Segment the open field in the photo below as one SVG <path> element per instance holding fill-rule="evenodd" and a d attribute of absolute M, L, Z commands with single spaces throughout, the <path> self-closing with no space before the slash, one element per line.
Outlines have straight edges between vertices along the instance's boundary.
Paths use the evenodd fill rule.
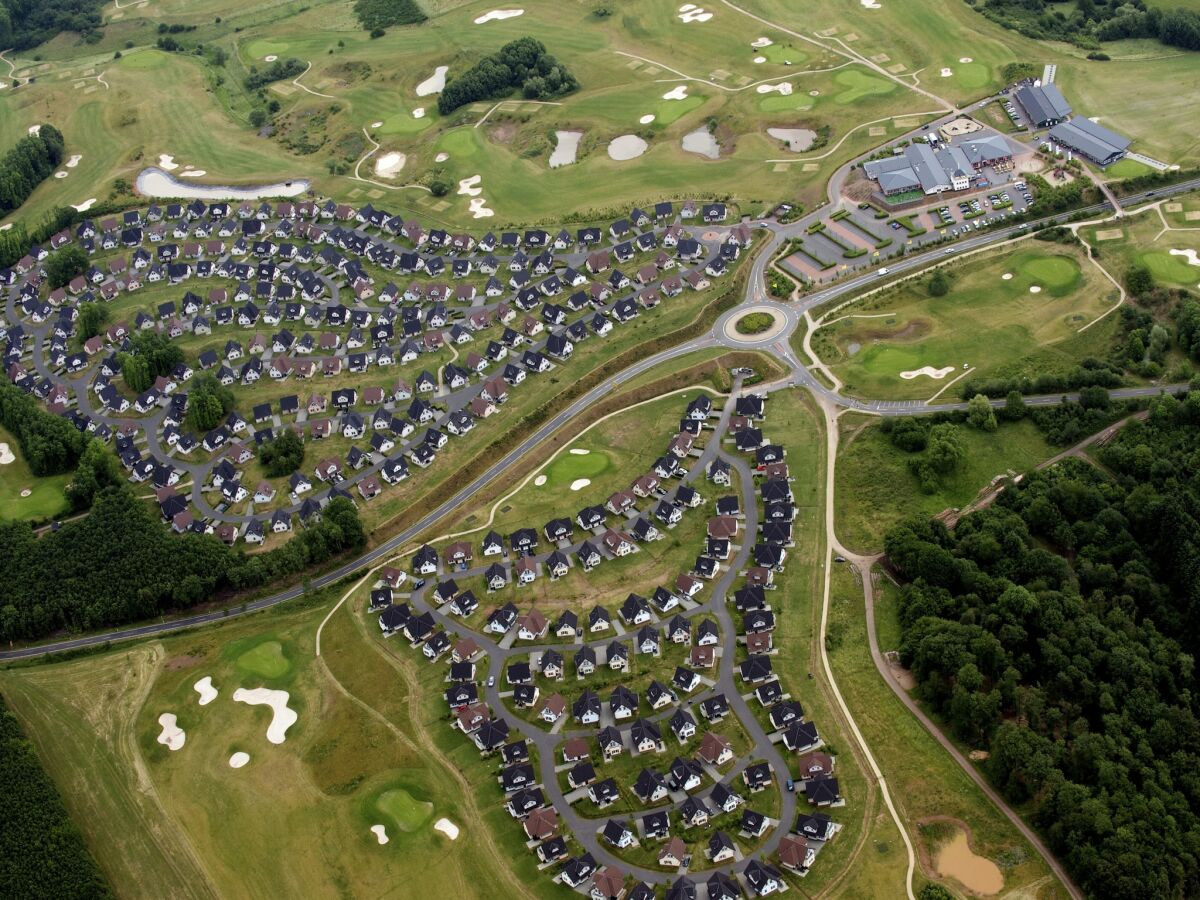
<path fill-rule="evenodd" d="M 930 297 L 926 279 L 912 280 L 831 314 L 828 325 L 814 338 L 813 347 L 852 394 L 885 399 L 926 399 L 969 366 L 973 378 L 984 379 L 997 374 L 1016 374 L 1036 362 L 1037 372 L 1072 365 L 1104 345 L 1110 334 L 1107 322 L 1078 335 L 1079 329 L 1113 306 L 1118 292 L 1076 249 L 1030 241 L 1019 248 L 967 259 L 946 268 L 952 286 L 945 297 Z M 911 374 L 928 368 L 942 375 Z"/>
<path fill-rule="evenodd" d="M 36 478 L 32 473 L 18 443 L 13 435 L 0 427 L 0 444 L 5 444 L 13 458 L 11 462 L 0 464 L 0 519 L 43 520 L 53 518 L 69 509 L 64 489 L 71 479 L 70 474 Z M 23 491 L 30 491 L 29 496 L 22 496 Z"/>
<path fill-rule="evenodd" d="M 1028 896 L 1048 900 L 1067 896 L 1036 853 L 924 728 L 912 717 L 881 678 L 872 661 L 867 640 L 862 586 L 848 567 L 837 566 L 833 574 L 829 628 L 830 660 L 841 690 L 881 768 L 920 855 L 927 878 L 932 872 L 934 830 L 918 826 L 950 820 L 968 827 L 974 852 L 1000 865 L 1004 880 L 1002 896 Z M 876 612 L 882 651 L 896 649 L 894 638 L 898 633 L 896 610 L 898 591 L 881 577 L 882 592 L 876 592 Z"/>
<path fill-rule="evenodd" d="M 889 527 L 910 516 L 927 518 L 949 508 L 966 506 L 996 476 L 1008 471 L 1025 472 L 1056 453 L 1030 421 L 1003 424 L 998 432 L 986 433 L 963 426 L 958 430 L 968 451 L 965 467 L 943 480 L 940 489 L 934 494 L 922 494 L 917 478 L 909 472 L 907 464 L 912 455 L 896 448 L 880 427 L 878 418 L 846 413 L 839 420 L 841 435 L 836 474 L 836 525 L 839 538 L 849 548 L 862 553 L 882 552 L 884 535 Z"/>

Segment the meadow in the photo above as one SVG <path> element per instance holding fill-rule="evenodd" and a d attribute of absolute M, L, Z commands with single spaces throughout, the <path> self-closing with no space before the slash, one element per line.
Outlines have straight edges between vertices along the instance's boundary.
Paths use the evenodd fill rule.
<path fill-rule="evenodd" d="M 1102 346 L 1112 334 L 1107 320 L 1081 333 L 1080 329 L 1111 308 L 1118 298 L 1117 290 L 1074 248 L 1028 241 L 1019 247 L 962 260 L 945 268 L 951 286 L 946 296 L 931 297 L 927 278 L 914 279 L 833 312 L 814 339 L 814 348 L 851 393 L 872 398 L 925 400 L 969 368 L 974 379 L 1067 367 Z M 943 375 L 911 375 L 927 367 Z M 944 396 L 955 400 L 952 387 Z"/>

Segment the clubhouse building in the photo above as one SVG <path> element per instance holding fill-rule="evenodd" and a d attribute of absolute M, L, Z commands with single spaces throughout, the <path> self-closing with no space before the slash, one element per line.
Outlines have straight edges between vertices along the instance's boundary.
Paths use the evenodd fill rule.
<path fill-rule="evenodd" d="M 1072 109 L 1054 83 L 1025 85 L 1015 92 L 1015 99 L 1025 113 L 1032 126 L 1036 128 L 1049 127 L 1064 121 L 1070 117 Z"/>
<path fill-rule="evenodd" d="M 983 134 L 952 143 L 942 142 L 932 137 L 929 143 L 916 141 L 903 148 L 896 148 L 893 157 L 865 162 L 863 168 L 867 176 L 877 182 L 882 193 L 889 197 L 919 191 L 926 195 L 935 195 L 947 191 L 962 191 L 970 188 L 973 179 L 987 167 L 1003 172 L 1012 166 L 1013 149 L 1005 138 L 997 134 Z"/>
<path fill-rule="evenodd" d="M 1109 166 L 1124 157 L 1132 141 L 1082 116 L 1077 116 L 1050 128 L 1049 137 L 1054 144 L 1075 152 L 1102 166 Z"/>

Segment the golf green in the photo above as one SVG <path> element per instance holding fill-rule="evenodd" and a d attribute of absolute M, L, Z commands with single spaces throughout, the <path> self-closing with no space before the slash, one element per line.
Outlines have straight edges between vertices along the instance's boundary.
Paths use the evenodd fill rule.
<path fill-rule="evenodd" d="M 1073 260 L 1064 256 L 1034 256 L 1028 258 L 1019 265 L 1020 272 L 1030 278 L 1035 283 L 1057 296 L 1065 293 L 1074 287 L 1079 281 L 1081 274 L 1078 264 Z"/>
<path fill-rule="evenodd" d="M 382 793 L 377 799 L 375 804 L 378 811 L 388 817 L 399 830 L 407 832 L 415 831 L 431 816 L 433 808 L 432 803 L 416 800 L 405 788 L 393 788 Z"/>
<path fill-rule="evenodd" d="M 702 96 L 689 96 L 682 100 L 661 100 L 656 104 L 655 113 L 657 123 L 667 125 L 676 121 L 689 112 L 703 105 L 706 98 Z"/>
<path fill-rule="evenodd" d="M 765 57 L 769 63 L 784 65 L 798 65 L 808 59 L 808 54 L 795 48 L 778 44 L 773 44 L 757 51 L 757 55 Z"/>
<path fill-rule="evenodd" d="M 815 105 L 817 99 L 805 93 L 796 93 L 786 96 L 775 93 L 770 93 L 764 95 L 758 102 L 759 109 L 764 112 L 781 112 L 786 111 L 809 110 Z"/>
<path fill-rule="evenodd" d="M 966 89 L 976 89 L 986 86 L 991 80 L 991 76 L 987 66 L 979 62 L 957 63 L 952 66 L 955 79 L 960 86 Z"/>
<path fill-rule="evenodd" d="M 573 454 L 568 450 L 560 455 L 545 471 L 547 478 L 546 487 L 566 486 L 580 478 L 594 478 L 610 468 L 611 461 L 607 454 L 593 450 L 585 454 Z"/>
<path fill-rule="evenodd" d="M 1140 254 L 1140 258 L 1149 268 L 1156 279 L 1180 285 L 1191 285 L 1200 282 L 1200 267 L 1191 265 L 1186 261 L 1186 257 L 1179 255 L 1172 255 L 1166 251 L 1151 251 Z"/>
<path fill-rule="evenodd" d="M 244 671 L 270 679 L 278 678 L 286 674 L 292 666 L 284 654 L 280 641 L 266 641 L 242 653 L 237 659 L 237 666 Z"/>
<path fill-rule="evenodd" d="M 139 52 L 130 53 L 122 57 L 119 64 L 124 68 L 145 70 L 159 68 L 167 62 L 168 58 L 167 54 L 156 50 L 147 49 Z"/>
<path fill-rule="evenodd" d="M 252 63 L 264 59 L 267 55 L 283 56 L 289 48 L 288 43 L 263 39 L 251 41 L 245 48 L 245 53 Z"/>
<path fill-rule="evenodd" d="M 432 119 L 429 114 L 421 118 L 414 118 L 409 110 L 391 116 L 383 120 L 384 124 L 374 132 L 383 135 L 410 134 L 417 134 L 429 127 L 432 123 Z"/>

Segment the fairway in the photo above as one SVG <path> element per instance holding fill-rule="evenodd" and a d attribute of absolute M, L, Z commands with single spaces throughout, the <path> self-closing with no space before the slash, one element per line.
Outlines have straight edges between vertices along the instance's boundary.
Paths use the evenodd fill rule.
<path fill-rule="evenodd" d="M 845 105 L 853 104 L 865 97 L 872 95 L 889 94 L 898 89 L 895 83 L 874 75 L 867 74 L 856 69 L 840 72 L 835 79 L 836 83 L 846 88 L 834 97 L 835 102 Z"/>
<path fill-rule="evenodd" d="M 1109 308 L 1116 299 L 1116 290 L 1089 264 L 1085 270 L 1081 252 L 1026 243 L 1023 249 L 966 260 L 946 268 L 952 285 L 946 297 L 930 297 L 924 279 L 914 280 L 837 312 L 815 338 L 813 346 L 851 393 L 891 399 L 925 399 L 970 368 L 974 380 L 1028 366 L 1065 366 L 1096 349 L 1092 341 L 1105 339 L 1107 332 L 1097 327 L 1076 338 L 1079 329 Z M 958 399 L 950 388 L 946 400 Z M 923 374 L 927 367 L 941 377 Z M 1042 358 L 1049 351 L 1056 359 Z"/>
<path fill-rule="evenodd" d="M 545 471 L 547 482 L 541 488 L 548 490 L 566 487 L 577 479 L 586 478 L 595 478 L 609 469 L 612 465 L 610 457 L 602 451 L 588 451 L 586 455 L 572 453 L 568 451 L 557 458 Z M 585 449 L 580 447 L 572 449 Z"/>

